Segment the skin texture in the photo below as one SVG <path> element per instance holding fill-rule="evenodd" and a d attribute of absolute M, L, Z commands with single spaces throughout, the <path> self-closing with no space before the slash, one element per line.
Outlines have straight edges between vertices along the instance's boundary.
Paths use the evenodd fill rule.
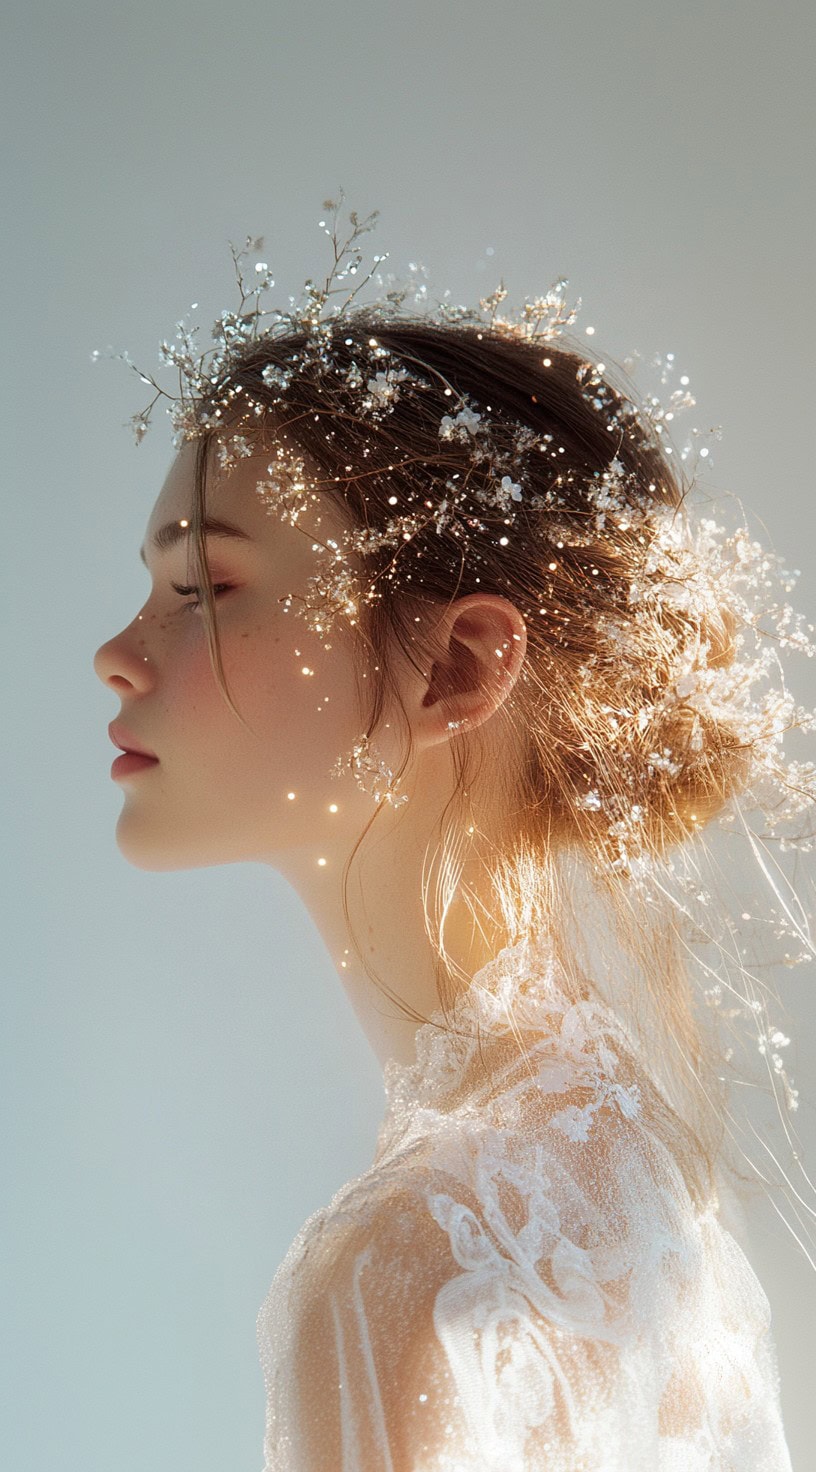
<path fill-rule="evenodd" d="M 211 668 L 202 616 L 170 584 L 193 584 L 187 539 L 162 553 L 151 547 L 152 534 L 167 522 L 191 517 L 195 445 L 185 442 L 173 462 L 150 516 L 144 544 L 152 586 L 146 602 L 125 627 L 96 651 L 93 669 L 120 701 L 113 714 L 139 743 L 158 754 L 158 764 L 120 780 L 124 803 L 117 823 L 116 844 L 130 864 L 145 870 L 175 870 L 243 861 L 267 863 L 291 882 L 320 932 L 356 1015 L 378 1058 L 412 1062 L 415 1025 L 373 984 L 355 953 L 342 910 L 342 868 L 377 805 L 349 773 L 329 775 L 339 756 L 347 757 L 365 727 L 356 689 L 354 633 L 338 619 L 327 638 L 312 633 L 285 595 L 307 596 L 307 581 L 316 569 L 312 540 L 338 536 L 344 525 L 338 508 L 324 501 L 292 528 L 267 509 L 255 488 L 269 460 L 268 452 L 242 459 L 226 477 L 210 470 L 206 510 L 248 531 L 251 543 L 208 537 L 211 583 L 232 585 L 215 594 L 223 663 L 231 697 L 252 731 L 241 726 L 223 699 Z M 433 613 L 433 657 L 421 675 L 399 655 L 399 685 L 418 752 L 400 787 L 410 799 L 398 809 L 386 804 L 354 859 L 347 897 L 355 934 L 378 978 L 404 1002 L 426 1016 L 440 1004 L 421 904 L 423 855 L 429 863 L 439 820 L 454 782 L 448 721 L 468 718 L 467 731 L 490 720 L 518 678 L 527 645 L 524 619 L 509 599 L 475 593 Z M 508 941 L 499 928 L 480 934 L 464 904 L 456 903 L 445 926 L 446 946 L 468 977 Z M 397 709 L 372 739 L 378 754 L 396 771 L 404 748 L 402 715 Z M 482 827 L 500 815 L 490 810 L 491 773 L 506 754 L 491 745 L 473 797 Z M 469 884 L 483 897 L 478 856 L 464 872 Z"/>

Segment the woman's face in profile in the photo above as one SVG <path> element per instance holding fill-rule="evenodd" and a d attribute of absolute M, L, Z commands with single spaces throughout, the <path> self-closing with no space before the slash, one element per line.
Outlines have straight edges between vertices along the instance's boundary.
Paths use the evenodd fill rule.
<path fill-rule="evenodd" d="M 117 846 L 130 863 L 145 869 L 175 869 L 242 861 L 267 861 L 285 868 L 286 853 L 299 863 L 332 865 L 346 832 L 351 843 L 371 814 L 372 800 L 358 790 L 350 773 L 329 775 L 338 758 L 347 756 L 362 730 L 353 662 L 352 632 L 338 620 L 326 636 L 312 634 L 297 610 L 318 565 L 312 543 L 339 537 L 343 524 L 336 506 L 325 501 L 305 512 L 295 528 L 266 506 L 255 488 L 269 461 L 269 453 L 243 458 L 227 476 L 208 477 L 207 514 L 238 527 L 243 539 L 208 534 L 207 545 L 225 675 L 231 698 L 254 734 L 243 727 L 226 704 L 212 672 L 203 617 L 171 584 L 188 586 L 188 535 L 161 550 L 153 540 L 166 525 L 191 519 L 196 444 L 185 441 L 173 463 L 149 519 L 143 550 L 152 584 L 147 600 L 129 624 L 97 650 L 93 664 L 98 677 L 120 698 L 112 716 L 139 745 L 156 754 L 158 762 L 119 778 L 125 799 L 117 827 Z"/>

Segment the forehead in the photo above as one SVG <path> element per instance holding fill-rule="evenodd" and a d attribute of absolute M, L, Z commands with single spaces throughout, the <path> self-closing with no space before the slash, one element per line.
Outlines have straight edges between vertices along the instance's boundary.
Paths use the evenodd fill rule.
<path fill-rule="evenodd" d="M 329 537 L 338 537 L 351 522 L 328 493 L 318 493 L 316 500 L 308 499 L 299 511 L 296 528 L 282 518 L 285 489 L 297 479 L 297 452 L 289 450 L 282 461 L 267 448 L 240 459 L 226 472 L 219 468 L 214 451 L 210 445 L 206 461 L 205 508 L 207 519 L 230 524 L 252 541 L 263 544 L 273 541 L 276 547 L 291 540 L 302 546 L 308 539 L 304 532 L 325 541 Z M 144 546 L 145 553 L 157 550 L 155 539 L 159 537 L 165 547 L 177 544 L 179 540 L 168 528 L 192 521 L 195 498 L 195 474 L 199 446 L 197 441 L 184 441 L 171 465 L 149 519 Z M 277 482 L 283 488 L 279 494 L 270 485 L 270 470 L 274 467 Z M 235 546 L 242 542 L 235 537 Z"/>

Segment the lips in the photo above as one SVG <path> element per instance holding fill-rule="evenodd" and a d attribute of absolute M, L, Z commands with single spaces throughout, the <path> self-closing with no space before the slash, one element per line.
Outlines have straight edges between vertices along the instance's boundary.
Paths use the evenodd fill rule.
<path fill-rule="evenodd" d="M 138 754 L 158 760 L 156 754 L 146 747 L 134 737 L 120 724 L 112 721 L 108 728 L 110 738 L 114 745 L 124 752 L 129 752 Z"/>

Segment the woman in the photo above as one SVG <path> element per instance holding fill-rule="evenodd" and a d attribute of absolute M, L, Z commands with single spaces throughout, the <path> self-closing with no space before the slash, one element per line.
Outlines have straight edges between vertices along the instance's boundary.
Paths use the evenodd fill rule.
<path fill-rule="evenodd" d="M 96 654 L 95 671 L 122 700 L 111 736 L 124 749 L 148 754 L 113 764 L 126 793 L 116 839 L 129 861 L 148 870 L 259 860 L 287 875 L 311 911 L 384 1072 L 386 1108 L 372 1165 L 304 1224 L 277 1272 L 257 1324 L 267 1389 L 266 1472 L 450 1472 L 789 1469 L 767 1299 L 735 1237 L 739 1210 L 727 1181 L 725 1047 L 712 1030 L 724 973 L 707 991 L 712 1029 L 696 1014 L 688 946 L 712 898 L 700 883 L 701 831 L 745 796 L 785 792 L 788 818 L 811 808 L 812 769 L 780 765 L 780 732 L 806 714 L 752 692 L 769 661 L 744 655 L 753 591 L 770 607 L 768 558 L 742 536 L 723 546 L 713 522 L 692 523 L 660 418 L 614 387 L 604 366 L 555 341 L 571 321 L 557 287 L 514 320 L 498 316 L 502 288 L 473 311 L 406 314 L 398 291 L 373 306 L 324 309 L 335 282 L 357 271 L 355 215 L 323 291 L 308 283 L 305 305 L 261 331 L 263 281 L 241 292 L 240 312 L 222 315 L 214 360 L 162 345 L 187 385 L 172 409 L 180 449 L 151 515 L 143 553 L 154 583 L 143 610 Z M 787 1040 L 765 1028 L 762 1054 L 790 1109 L 797 1100 L 777 1049 Z M 806 642 L 774 604 L 789 644 Z M 763 1012 L 749 983 L 744 1015 Z M 140 439 L 151 410 L 133 419 Z"/>

